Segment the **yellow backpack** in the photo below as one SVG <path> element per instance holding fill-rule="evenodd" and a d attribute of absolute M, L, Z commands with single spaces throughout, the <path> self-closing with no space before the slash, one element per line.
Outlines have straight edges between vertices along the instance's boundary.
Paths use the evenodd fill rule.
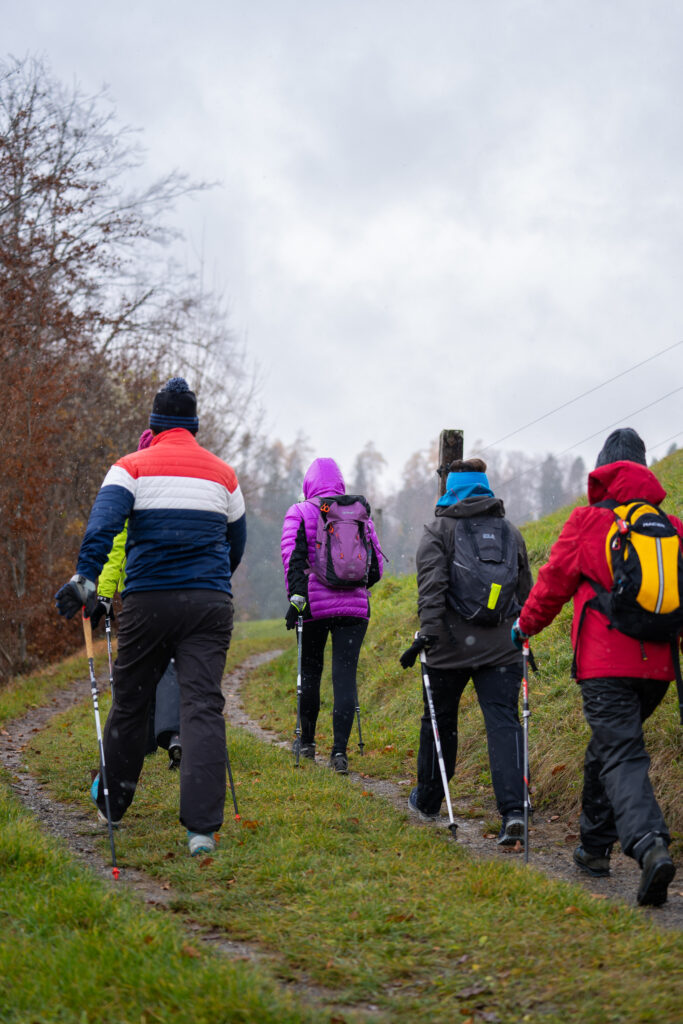
<path fill-rule="evenodd" d="M 678 533 L 662 510 L 643 501 L 635 501 L 620 505 L 601 502 L 611 508 L 615 520 L 606 537 L 606 558 L 613 580 L 612 589 L 608 591 L 593 582 L 598 598 L 597 604 L 607 617 L 614 628 L 636 639 L 658 642 L 672 642 L 683 628 L 683 554 Z"/>

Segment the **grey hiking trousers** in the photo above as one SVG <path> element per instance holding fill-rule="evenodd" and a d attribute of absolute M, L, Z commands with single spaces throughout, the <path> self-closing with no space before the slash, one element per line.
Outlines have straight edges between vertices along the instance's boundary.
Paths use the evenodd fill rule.
<path fill-rule="evenodd" d="M 125 597 L 119 621 L 117 658 L 114 667 L 114 699 L 104 730 L 104 749 L 112 818 L 118 821 L 132 802 L 144 760 L 150 707 L 157 685 L 173 656 L 180 693 L 180 722 L 183 750 L 180 772 L 180 822 L 192 831 L 210 835 L 222 826 L 226 786 L 226 740 L 221 683 L 233 625 L 233 607 L 230 595 L 212 590 L 135 592 Z M 101 785 L 97 804 L 105 812 Z"/>

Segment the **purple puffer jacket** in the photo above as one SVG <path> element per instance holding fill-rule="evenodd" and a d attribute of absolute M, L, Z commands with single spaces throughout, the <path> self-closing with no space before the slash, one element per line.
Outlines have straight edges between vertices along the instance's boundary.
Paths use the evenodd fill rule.
<path fill-rule="evenodd" d="M 334 616 L 349 616 L 369 619 L 368 587 L 363 586 L 351 589 L 333 589 L 326 586 L 313 574 L 304 575 L 304 566 L 309 567 L 314 557 L 316 532 L 319 513 L 317 498 L 346 494 L 344 479 L 336 462 L 330 458 L 317 458 L 311 465 L 305 475 L 303 486 L 304 501 L 292 505 L 285 515 L 282 532 L 281 551 L 288 597 L 294 593 L 308 594 L 308 607 L 305 618 L 319 619 Z M 376 580 L 381 577 L 383 570 L 383 557 L 373 522 L 368 520 L 368 533 L 374 552 L 372 562 L 377 564 Z"/>

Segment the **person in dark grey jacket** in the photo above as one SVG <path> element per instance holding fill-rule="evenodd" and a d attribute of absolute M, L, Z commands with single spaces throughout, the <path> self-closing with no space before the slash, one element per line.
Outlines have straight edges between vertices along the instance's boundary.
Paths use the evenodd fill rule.
<path fill-rule="evenodd" d="M 434 520 L 426 525 L 416 556 L 420 631 L 419 639 L 424 647 L 447 777 L 454 775 L 458 740 L 457 725 L 460 698 L 470 678 L 473 682 L 485 722 L 493 789 L 502 821 L 498 844 L 511 845 L 523 840 L 523 736 L 517 708 L 522 676 L 522 659 L 509 634 L 517 613 L 529 593 L 533 583 L 523 536 L 505 517 L 503 501 L 493 495 L 486 473 L 486 463 L 480 459 L 453 461 L 447 480 L 447 490 L 436 506 Z M 457 564 L 456 535 L 463 538 L 459 525 L 464 519 L 480 530 L 483 537 L 502 532 L 508 538 L 511 585 L 510 597 L 497 612 L 498 622 L 492 625 L 474 624 L 453 606 L 451 576 L 454 558 Z M 409 797 L 410 810 L 424 817 L 437 818 L 444 795 L 426 696 L 423 686 L 424 711 L 421 722 L 416 785 Z M 486 523 L 498 523 L 487 531 Z"/>

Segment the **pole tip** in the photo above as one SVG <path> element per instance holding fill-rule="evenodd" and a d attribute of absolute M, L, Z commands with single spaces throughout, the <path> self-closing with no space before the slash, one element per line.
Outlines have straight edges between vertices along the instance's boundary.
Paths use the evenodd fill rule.
<path fill-rule="evenodd" d="M 115 880 L 119 879 L 120 872 L 119 868 L 115 866 L 115 867 L 112 868 L 112 874 Z"/>
<path fill-rule="evenodd" d="M 241 815 L 238 813 L 234 815 L 235 821 L 238 821 L 238 823 L 241 819 Z"/>

